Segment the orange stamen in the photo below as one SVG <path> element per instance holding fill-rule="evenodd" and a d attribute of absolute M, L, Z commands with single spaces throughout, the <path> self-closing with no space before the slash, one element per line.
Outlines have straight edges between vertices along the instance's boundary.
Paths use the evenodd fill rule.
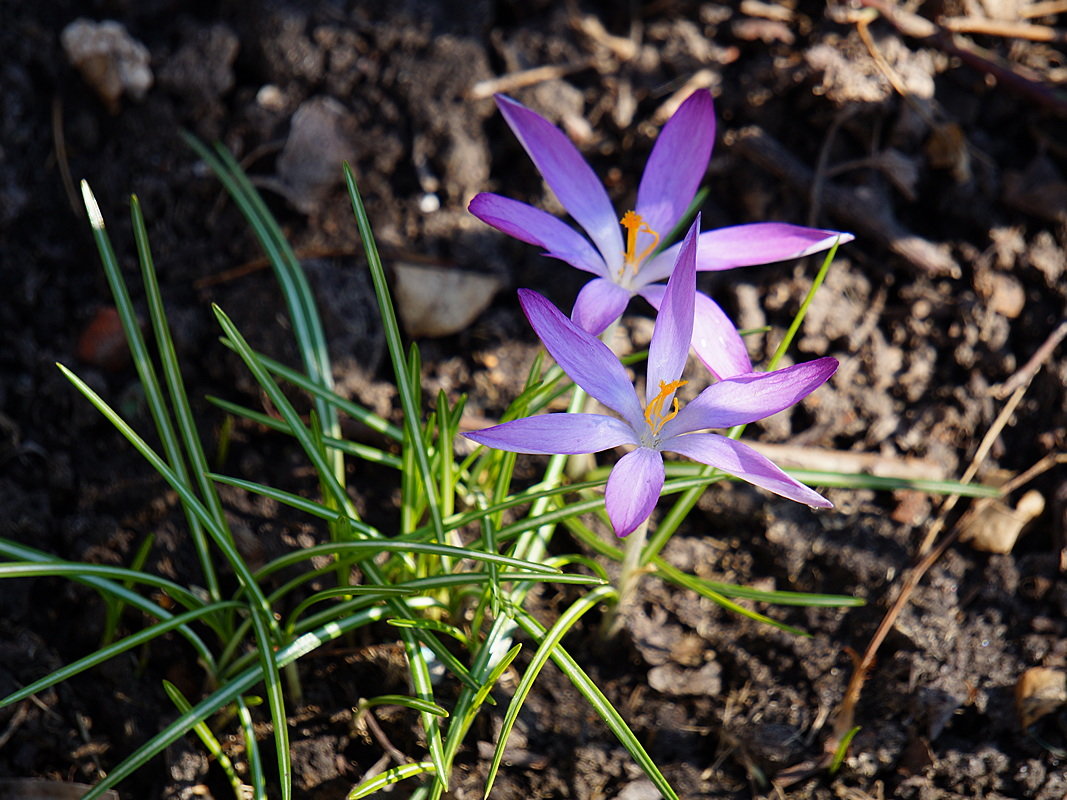
<path fill-rule="evenodd" d="M 679 413 L 679 402 L 677 397 L 673 397 L 672 409 L 667 413 L 663 415 L 663 406 L 667 398 L 678 389 L 689 382 L 684 380 L 678 380 L 670 382 L 659 381 L 660 393 L 647 404 L 644 415 L 653 435 L 658 434 L 664 425 Z"/>
<path fill-rule="evenodd" d="M 631 210 L 626 212 L 619 223 L 627 230 L 626 238 L 625 264 L 631 266 L 635 275 L 643 261 L 655 248 L 659 244 L 660 236 L 644 220 L 642 216 Z M 646 233 L 653 237 L 653 241 L 639 253 L 636 252 L 637 239 L 640 233 Z"/>

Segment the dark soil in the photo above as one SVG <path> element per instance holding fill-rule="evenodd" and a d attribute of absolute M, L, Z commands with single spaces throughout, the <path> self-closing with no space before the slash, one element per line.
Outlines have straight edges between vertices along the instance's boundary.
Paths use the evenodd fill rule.
<path fill-rule="evenodd" d="M 177 3 L 168 0 L 28 3 L 1 0 L 0 281 L 9 299 L 0 306 L 0 535 L 70 559 L 126 565 L 147 534 L 155 535 L 151 567 L 181 580 L 193 558 L 173 496 L 54 367 L 65 362 L 142 430 L 151 429 L 133 372 L 106 328 L 110 298 L 75 186 L 84 177 L 94 189 L 128 275 L 136 273 L 127 194 L 140 196 L 188 385 L 210 444 L 223 417 L 202 400 L 210 393 L 258 404 L 253 382 L 219 344 L 209 304 L 217 301 L 260 349 L 294 360 L 277 288 L 243 219 L 178 133 L 223 140 L 260 184 L 318 288 L 342 391 L 384 413 L 395 415 L 374 307 L 338 162 L 351 159 L 386 258 L 493 274 L 505 284 L 492 306 L 461 333 L 421 342 L 428 388 L 470 392 L 472 417 L 493 418 L 513 396 L 535 350 L 512 289 L 538 287 L 568 309 L 583 276 L 480 224 L 464 210 L 474 192 L 490 189 L 553 207 L 534 170 L 485 95 L 481 82 L 550 64 L 559 75 L 509 93 L 566 127 L 625 208 L 670 98 L 690 80 L 713 88 L 719 124 L 703 227 L 772 219 L 853 231 L 858 238 L 842 250 L 800 336 L 794 359 L 836 355 L 841 371 L 800 408 L 749 429 L 747 438 L 828 452 L 836 470 L 864 452 L 877 472 L 960 477 L 1006 400 L 1000 388 L 1035 355 L 1065 316 L 1067 223 L 1063 46 L 992 35 L 926 35 L 924 19 L 1009 14 L 1016 3 L 919 3 L 924 17 L 857 25 L 863 13 L 841 2 L 740 3 L 440 2 Z M 1067 795 L 1067 712 L 1054 692 L 1045 715 L 1022 728 L 1014 688 L 1028 668 L 1067 669 L 1067 596 L 1063 552 L 1067 482 L 1061 466 L 1026 481 L 1005 502 L 1035 489 L 1047 503 L 1011 552 L 990 555 L 957 541 L 925 574 L 880 649 L 854 715 L 860 730 L 839 773 L 803 767 L 820 761 L 853 668 L 914 564 L 941 501 L 921 493 L 827 490 L 837 510 L 818 514 L 739 485 L 712 488 L 665 554 L 674 565 L 720 581 L 861 596 L 869 605 L 855 610 L 760 609 L 812 635 L 786 635 L 648 579 L 619 644 L 603 646 L 594 619 L 567 640 L 685 798 L 1062 798 Z M 196 696 L 200 673 L 178 642 L 162 642 L 0 713 L 0 776 L 95 781 L 174 715 L 159 683 L 166 677 Z M 652 798 L 657 794 L 569 683 L 549 667 L 527 704 L 494 797 Z M 353 729 L 351 708 L 369 690 L 404 690 L 389 644 L 356 652 L 330 651 L 307 661 L 308 700 L 291 721 L 298 798 L 342 798 L 383 752 Z M 92 592 L 64 582 L 37 579 L 0 584 L 0 695 L 97 647 L 104 609 Z M 981 465 L 977 480 L 1001 483 L 1064 448 L 1066 361 L 1053 349 Z M 149 51 L 155 83 L 140 100 L 122 96 L 109 109 L 65 58 L 59 33 L 78 16 L 120 20 Z M 817 267 L 804 262 L 705 275 L 701 281 L 744 328 L 772 327 L 752 341 L 758 364 L 777 343 Z M 125 798 L 225 796 L 219 776 L 192 737 L 119 788 Z M 285 440 L 239 425 L 226 471 L 313 492 L 304 464 Z M 322 532 L 227 493 L 253 560 L 299 545 Z M 451 796 L 480 798 L 496 729 L 486 722 L 461 756 Z M 337 126 L 285 151 L 295 111 L 315 97 Z M 407 757 L 424 757 L 409 714 L 380 720 Z M 363 508 L 382 508 L 392 494 L 364 478 L 352 482 Z M 896 91 L 864 42 L 865 29 L 899 85 Z M 626 328 L 636 340 L 649 328 L 638 308 Z M 1030 24 L 1067 27 L 1064 15 L 1030 19 Z M 547 621 L 557 605 L 550 590 L 538 610 Z M 968 500 L 948 517 L 948 536 Z"/>

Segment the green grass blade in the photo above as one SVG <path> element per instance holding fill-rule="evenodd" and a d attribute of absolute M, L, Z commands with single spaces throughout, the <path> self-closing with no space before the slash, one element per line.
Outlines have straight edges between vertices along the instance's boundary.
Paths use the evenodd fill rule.
<path fill-rule="evenodd" d="M 359 443 L 324 435 L 323 440 L 328 447 L 370 462 L 397 469 L 401 467 L 400 459 L 377 448 Z M 268 415 L 216 397 L 208 396 L 207 400 L 217 407 L 229 413 L 256 423 L 275 431 L 287 434 L 292 433 L 286 423 Z"/>
<path fill-rule="evenodd" d="M 428 456 L 422 441 L 419 420 L 423 417 L 416 400 L 416 390 L 408 379 L 407 365 L 400 333 L 383 266 L 378 252 L 369 221 L 350 166 L 346 163 L 344 167 L 345 179 L 378 302 L 387 346 L 393 366 L 405 424 L 415 451 L 418 472 L 424 486 L 431 520 L 436 538 L 440 541 L 444 541 L 444 531 L 441 512 Z"/>
<path fill-rule="evenodd" d="M 255 379 L 288 425 L 292 434 L 314 466 L 334 503 L 349 516 L 358 519 L 358 515 L 342 484 L 336 480 L 331 464 L 326 461 L 313 439 L 311 432 L 304 424 L 297 412 L 227 315 L 216 305 L 212 305 L 214 312 L 227 337 Z"/>
<path fill-rule="evenodd" d="M 286 302 L 298 350 L 305 369 L 312 380 L 325 389 L 333 389 L 332 369 L 326 340 L 312 290 L 303 269 L 273 215 L 239 164 L 222 144 L 217 144 L 213 152 L 193 136 L 183 133 L 186 142 L 211 167 L 249 223 L 268 257 Z M 340 439 L 340 427 L 334 407 L 325 397 L 315 396 L 315 405 L 327 432 Z M 338 453 L 332 464 L 335 480 L 344 482 L 343 461 Z"/>
<path fill-rule="evenodd" d="M 434 773 L 435 767 L 433 763 L 428 761 L 423 761 L 396 766 L 358 785 L 347 796 L 347 800 L 359 800 L 374 794 L 392 785 L 407 779 L 421 775 Z"/>
<path fill-rule="evenodd" d="M 87 586 L 103 594 L 120 599 L 148 615 L 163 620 L 173 618 L 173 614 L 155 603 L 120 584 L 105 578 L 88 575 L 82 570 L 69 575 L 69 579 Z M 64 563 L 45 553 L 4 539 L 0 539 L 0 555 L 40 563 Z M 213 674 L 216 670 L 216 660 L 211 651 L 199 636 L 190 628 L 184 625 L 177 629 L 191 644 L 204 664 Z"/>
<path fill-rule="evenodd" d="M 576 600 L 539 639 L 539 645 L 518 686 L 506 711 L 486 781 L 483 797 L 488 798 L 504 755 L 506 744 L 524 702 L 538 676 L 563 637 L 578 621 L 587 612 L 603 601 L 616 594 L 614 587 L 602 586 L 593 590 Z"/>
<path fill-rule="evenodd" d="M 256 664 L 243 671 L 156 734 L 116 767 L 87 793 L 82 800 L 97 800 L 105 792 L 135 772 L 179 738 L 187 733 L 197 721 L 205 719 L 246 693 L 263 679 L 262 664 Z M 276 655 L 277 666 L 283 667 L 356 628 L 384 619 L 390 612 L 384 608 L 371 608 L 327 624 L 316 630 L 302 635 L 279 650 Z M 418 597 L 409 602 L 416 607 L 423 605 Z"/>
<path fill-rule="evenodd" d="M 433 688 L 429 665 L 421 645 L 410 630 L 399 629 L 404 644 L 407 657 L 410 681 L 415 694 L 422 701 L 432 707 L 440 707 L 434 700 Z M 420 716 L 426 738 L 430 756 L 435 768 L 436 778 L 447 791 L 449 774 L 445 762 L 444 751 L 438 716 L 430 711 L 422 709 Z"/>
<path fill-rule="evenodd" d="M 390 694 L 382 695 L 360 701 L 359 708 L 363 710 L 382 705 L 391 705 L 409 708 L 444 718 L 449 716 L 448 710 L 435 703 L 429 702 L 422 699 L 405 695 Z"/>
<path fill-rule="evenodd" d="M 238 696 L 235 700 L 240 724 L 245 744 L 246 761 L 248 765 L 249 781 L 252 788 L 252 796 L 249 800 L 267 800 L 266 785 L 266 780 L 255 731 L 254 723 L 249 709 L 243 697 Z"/>
<path fill-rule="evenodd" d="M 678 796 L 625 721 L 603 693 L 562 646 L 556 645 L 551 654 L 551 658 L 586 699 L 654 785 L 667 800 L 679 800 Z M 545 635 L 546 630 L 538 621 L 521 609 L 517 609 L 516 622 L 530 635 L 539 640 Z"/>
<path fill-rule="evenodd" d="M 171 420 L 171 413 L 166 402 L 131 299 L 96 200 L 87 182 L 82 181 L 81 188 L 84 203 L 89 216 L 92 232 L 104 270 L 133 360 L 145 398 L 166 458 L 179 480 L 186 486 L 192 486 L 179 439 Z M 200 522 L 190 509 L 183 507 L 204 579 L 212 599 L 219 600 L 220 594 L 211 554 Z M 138 240 L 139 257 L 144 257 Z"/>
<path fill-rule="evenodd" d="M 221 744 L 206 722 L 200 722 L 192 727 L 203 745 L 214 758 L 226 774 L 236 798 L 240 800 L 243 796 L 243 783 Z M 192 706 L 177 687 L 169 681 L 163 680 L 163 689 L 180 713 L 188 713 Z"/>
<path fill-rule="evenodd" d="M 337 395 L 333 390 L 321 386 L 295 370 L 263 353 L 256 351 L 257 358 L 269 371 L 311 395 L 320 398 L 334 406 L 340 411 L 374 431 L 398 442 L 402 440 L 403 430 L 360 405 Z M 229 342 L 222 340 L 223 346 L 232 347 Z"/>
<path fill-rule="evenodd" d="M 16 703 L 125 652 L 146 643 L 163 634 L 201 617 L 226 609 L 241 608 L 240 604 L 232 602 L 220 602 L 189 611 L 152 625 L 134 634 L 123 638 L 41 678 L 0 700 L 0 708 Z"/>

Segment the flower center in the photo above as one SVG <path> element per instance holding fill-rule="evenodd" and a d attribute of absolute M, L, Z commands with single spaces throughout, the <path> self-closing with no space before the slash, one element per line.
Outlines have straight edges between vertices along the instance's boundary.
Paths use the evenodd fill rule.
<path fill-rule="evenodd" d="M 669 382 L 659 381 L 660 393 L 648 403 L 645 409 L 644 416 L 653 435 L 658 435 L 663 426 L 680 412 L 678 397 L 673 398 L 671 410 L 664 414 L 663 407 L 667 399 L 679 388 L 687 384 L 686 380 L 678 380 Z"/>
<path fill-rule="evenodd" d="M 642 262 L 658 245 L 660 238 L 659 234 L 646 223 L 642 216 L 631 210 L 626 212 L 619 223 L 626 229 L 626 245 L 624 266 L 620 274 L 620 279 L 625 271 L 626 266 L 630 266 L 634 274 L 636 274 Z M 637 253 L 637 244 L 638 236 L 643 233 L 653 236 L 652 241 L 641 251 Z"/>

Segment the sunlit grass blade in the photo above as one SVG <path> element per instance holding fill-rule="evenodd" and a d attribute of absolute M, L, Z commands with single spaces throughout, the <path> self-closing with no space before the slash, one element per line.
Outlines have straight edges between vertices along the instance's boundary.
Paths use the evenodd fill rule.
<path fill-rule="evenodd" d="M 185 612 L 145 628 L 132 635 L 123 638 L 41 678 L 0 700 L 0 708 L 13 704 L 113 658 L 129 650 L 151 641 L 161 635 L 175 629 L 183 626 L 196 619 L 227 609 L 242 608 L 240 604 L 233 602 L 219 602 Z"/>
<path fill-rule="evenodd" d="M 0 579 L 34 577 L 54 577 L 95 576 L 107 578 L 129 585 L 141 584 L 161 589 L 174 600 L 187 608 L 194 609 L 202 608 L 205 604 L 197 595 L 184 587 L 168 579 L 144 572 L 121 567 L 61 561 L 57 559 L 45 562 L 0 562 Z M 131 592 L 125 592 L 122 597 L 128 597 Z"/>
<path fill-rule="evenodd" d="M 78 570 L 67 576 L 71 580 L 83 584 L 104 595 L 117 598 L 148 615 L 161 620 L 171 619 L 174 615 L 156 603 L 112 580 L 87 574 L 85 570 Z M 23 559 L 29 562 L 47 564 L 67 563 L 45 553 L 5 539 L 0 539 L 0 555 L 10 558 Z M 177 629 L 192 645 L 207 668 L 213 672 L 216 668 L 216 660 L 212 652 L 197 633 L 186 625 L 182 625 Z"/>
<path fill-rule="evenodd" d="M 433 685 L 429 666 L 426 656 L 427 652 L 413 634 L 413 631 L 401 628 L 400 632 L 408 662 L 408 671 L 412 689 L 417 697 L 430 707 L 440 707 L 434 700 Z M 430 756 L 435 768 L 435 776 L 437 781 L 443 784 L 443 789 L 447 791 L 449 783 L 449 773 L 446 764 L 438 715 L 428 710 L 421 710 L 420 714 Z"/>
<path fill-rule="evenodd" d="M 237 772 L 218 739 L 206 723 L 202 721 L 193 726 L 193 730 L 197 735 L 201 742 L 225 773 L 237 800 L 241 800 L 244 796 L 244 785 Z M 177 687 L 165 679 L 162 683 L 165 692 L 180 713 L 188 713 L 192 706 Z"/>
<path fill-rule="evenodd" d="M 488 798 L 504 755 L 506 744 L 521 709 L 540 672 L 563 637 L 578 621 L 587 612 L 616 593 L 614 587 L 604 586 L 592 590 L 575 601 L 539 639 L 538 647 L 526 668 L 507 709 L 487 777 L 483 796 Z"/>
<path fill-rule="evenodd" d="M 233 347 L 271 402 L 289 427 L 289 431 L 314 466 L 332 501 L 349 516 L 358 519 L 358 515 L 342 484 L 337 480 L 333 470 L 333 465 L 326 460 L 314 441 L 311 432 L 268 371 L 225 312 L 217 306 L 212 305 L 215 315 Z"/>
<path fill-rule="evenodd" d="M 103 793 L 134 773 L 176 740 L 187 733 L 197 721 L 204 720 L 249 691 L 263 679 L 262 664 L 256 663 L 232 678 L 207 697 L 159 731 L 127 758 L 115 767 L 84 796 L 83 800 L 97 800 Z M 276 655 L 277 665 L 283 667 L 350 631 L 385 618 L 389 613 L 389 609 L 374 607 L 333 621 L 311 632 L 306 633 L 279 649 Z M 422 598 L 414 598 L 408 602 L 415 607 L 422 605 Z"/>
<path fill-rule="evenodd" d="M 238 718 L 245 744 L 245 755 L 248 768 L 248 779 L 252 789 L 252 796 L 250 800 L 267 800 L 266 785 L 266 779 L 261 758 L 253 720 L 250 711 L 244 698 L 239 696 L 235 700 Z"/>
<path fill-rule="evenodd" d="M 167 461 L 179 481 L 185 486 L 192 487 L 181 443 L 171 418 L 171 411 L 167 404 L 133 304 L 96 200 L 87 182 L 82 181 L 81 188 L 84 203 L 89 216 L 92 232 L 141 386 Z M 183 506 L 193 543 L 209 594 L 216 600 L 221 598 L 213 561 L 201 522 L 191 510 Z M 151 258 L 138 241 L 138 251 L 140 259 Z M 137 229 L 137 215 L 135 211 L 134 225 Z M 147 270 L 151 269 L 149 260 Z"/>
<path fill-rule="evenodd" d="M 1002 493 L 994 486 L 947 480 L 940 480 L 887 475 L 878 475 L 810 469 L 790 466 L 783 468 L 789 475 L 807 484 L 825 487 L 865 489 L 880 491 L 912 490 L 932 494 L 955 494 L 968 497 L 999 497 Z M 700 465 L 681 461 L 666 464 L 667 475 L 671 477 L 688 477 L 701 475 L 704 468 Z M 732 480 L 732 476 L 724 476 L 724 479 Z"/>
<path fill-rule="evenodd" d="M 402 440 L 402 430 L 378 415 L 358 404 L 337 395 L 333 390 L 316 383 L 296 370 L 259 351 L 255 351 L 257 358 L 267 370 L 311 395 L 328 402 L 338 410 L 372 430 L 398 442 Z M 230 346 L 224 340 L 223 345 Z"/>
<path fill-rule="evenodd" d="M 358 708 L 362 711 L 376 706 L 389 705 L 405 707 L 444 718 L 449 716 L 448 710 L 435 703 L 428 702 L 420 698 L 405 695 L 390 694 L 377 696 L 360 701 Z"/>
<path fill-rule="evenodd" d="M 333 388 L 332 368 L 325 336 L 312 290 L 303 269 L 270 210 L 239 164 L 222 144 L 216 144 L 214 152 L 194 137 L 183 132 L 186 142 L 213 170 L 253 229 L 271 264 L 286 303 L 298 350 L 306 372 L 314 382 L 328 390 Z M 340 427 L 334 407 L 326 397 L 316 395 L 315 404 L 326 431 L 332 436 L 340 439 Z M 331 465 L 335 480 L 344 483 L 343 460 L 338 452 Z"/>
<path fill-rule="evenodd" d="M 661 794 L 668 800 L 679 800 L 678 796 L 629 726 L 595 683 L 560 644 L 551 651 L 551 658 L 586 699 Z M 547 631 L 538 621 L 521 609 L 517 609 L 516 622 L 531 636 L 540 641 Z"/>
<path fill-rule="evenodd" d="M 423 416 L 416 399 L 417 391 L 409 379 L 401 336 L 384 270 L 369 221 L 351 168 L 346 162 L 344 169 L 346 183 L 369 268 L 382 319 L 383 329 L 395 376 L 397 389 L 404 417 L 404 423 L 410 435 L 410 440 L 415 449 L 415 457 L 419 474 L 425 490 L 431 520 L 436 538 L 440 541 L 445 540 L 441 512 L 427 452 L 422 442 L 419 421 Z"/>
<path fill-rule="evenodd" d="M 407 620 L 403 619 L 393 619 L 388 621 L 388 624 L 396 627 L 409 628 L 417 628 L 425 630 L 430 630 L 449 636 L 465 646 L 469 644 L 469 638 L 461 629 L 456 626 L 432 619 Z"/>
<path fill-rule="evenodd" d="M 428 774 L 433 774 L 435 770 L 434 763 L 427 761 L 398 765 L 358 785 L 347 796 L 347 800 L 359 800 L 374 794 L 392 785 L 413 777 Z"/>
<path fill-rule="evenodd" d="M 339 439 L 329 436 L 323 436 L 326 446 L 369 462 L 397 469 L 401 467 L 400 459 L 377 448 L 344 439 Z M 209 396 L 207 400 L 223 411 L 259 424 L 274 431 L 287 434 L 291 433 L 289 426 L 284 422 L 268 415 L 216 397 Z"/>

